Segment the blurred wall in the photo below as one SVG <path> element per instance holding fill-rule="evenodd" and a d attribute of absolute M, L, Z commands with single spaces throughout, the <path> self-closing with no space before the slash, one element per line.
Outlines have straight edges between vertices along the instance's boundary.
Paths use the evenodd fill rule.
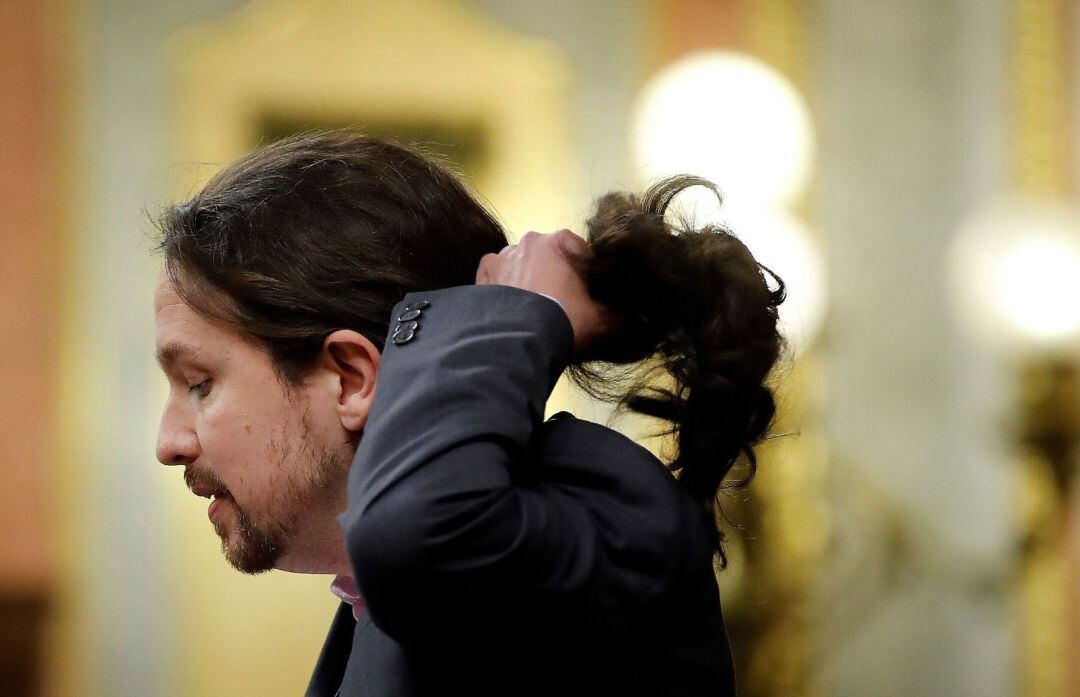
<path fill-rule="evenodd" d="M 827 409 L 835 510 L 862 513 L 841 530 L 840 547 L 867 545 L 866 531 L 878 529 L 871 548 L 839 555 L 847 564 L 824 570 L 835 587 L 824 616 L 831 624 L 828 661 L 837 696 L 944 695 L 987 697 L 1012 694 L 1015 646 L 1005 579 L 1011 559 L 1009 469 L 1002 433 L 1011 400 L 1005 372 L 985 350 L 960 334 L 948 283 L 947 255 L 951 239 L 972 209 L 1008 188 L 1007 3 L 977 0 L 884 2 L 822 1 L 814 31 L 819 65 L 815 78 L 821 135 L 820 221 L 825 232 L 830 275 Z M 899 546 L 880 525 L 890 517 L 904 527 Z M 851 575 L 858 555 L 881 562 Z"/>
<path fill-rule="evenodd" d="M 565 212 L 565 225 L 579 232 L 595 198 L 613 189 L 639 187 L 641 175 L 631 158 L 629 125 L 637 92 L 645 80 L 655 40 L 653 33 L 651 5 L 647 0 L 552 0 L 548 2 L 530 2 L 523 0 L 466 0 L 467 4 L 474 6 L 509 28 L 526 35 L 548 40 L 562 51 L 571 65 L 572 76 L 570 117 L 583 187 L 573 208 Z"/>

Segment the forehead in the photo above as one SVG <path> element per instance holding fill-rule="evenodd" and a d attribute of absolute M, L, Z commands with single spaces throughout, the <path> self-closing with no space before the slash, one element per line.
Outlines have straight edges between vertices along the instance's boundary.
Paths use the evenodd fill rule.
<path fill-rule="evenodd" d="M 155 283 L 154 298 L 155 323 L 159 333 L 163 330 L 179 324 L 193 324 L 200 323 L 208 325 L 189 305 L 183 301 L 173 285 L 162 272 Z"/>
<path fill-rule="evenodd" d="M 156 282 L 154 302 L 156 335 L 156 351 L 159 362 L 165 365 L 175 362 L 179 358 L 192 357 L 201 352 L 223 348 L 237 350 L 242 341 L 238 332 L 232 328 L 208 321 L 182 300 L 175 288 L 162 273 Z"/>
<path fill-rule="evenodd" d="M 156 313 L 165 305 L 179 299 L 172 284 L 163 271 L 157 277 L 154 289 L 154 309 Z"/>

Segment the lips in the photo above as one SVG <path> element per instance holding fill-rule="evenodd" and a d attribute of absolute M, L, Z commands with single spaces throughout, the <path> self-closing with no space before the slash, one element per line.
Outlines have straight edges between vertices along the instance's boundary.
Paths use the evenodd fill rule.
<path fill-rule="evenodd" d="M 227 495 L 227 491 L 222 488 L 216 487 L 212 485 L 198 484 L 191 487 L 191 491 L 196 495 L 204 498 L 219 497 Z"/>
<path fill-rule="evenodd" d="M 224 484 L 209 472 L 198 471 L 192 468 L 185 468 L 184 479 L 191 492 L 197 496 L 208 499 L 213 499 L 207 511 L 211 521 L 217 526 L 216 520 L 220 515 L 219 511 L 232 499 L 229 491 Z"/>
<path fill-rule="evenodd" d="M 226 501 L 230 500 L 230 497 L 226 494 L 222 494 L 218 495 L 215 495 L 213 501 L 208 508 L 208 516 L 211 522 L 216 524 L 219 511 Z"/>

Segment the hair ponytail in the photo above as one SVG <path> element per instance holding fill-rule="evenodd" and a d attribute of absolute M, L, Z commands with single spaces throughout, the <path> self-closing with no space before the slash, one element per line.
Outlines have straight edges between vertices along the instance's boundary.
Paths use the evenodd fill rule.
<path fill-rule="evenodd" d="M 686 219 L 673 226 L 664 216 L 673 198 L 688 187 L 701 185 L 721 196 L 711 181 L 683 174 L 656 182 L 640 197 L 622 191 L 602 196 L 587 224 L 588 252 L 573 260 L 585 278 L 591 297 L 611 309 L 620 320 L 619 328 L 594 342 L 568 369 L 572 380 L 593 397 L 672 423 L 662 434 L 677 434 L 678 456 L 667 466 L 714 519 L 720 488 L 745 487 L 756 472 L 754 446 L 764 440 L 776 412 L 773 393 L 766 380 L 787 344 L 777 328 L 778 306 L 785 300 L 785 285 L 780 277 L 756 261 L 745 245 L 729 230 L 712 224 L 696 229 Z M 646 362 L 654 363 L 629 389 L 611 389 L 611 366 Z M 739 457 L 745 455 L 748 475 L 732 484 L 724 481 Z M 722 533 L 715 526 L 714 547 L 726 566 Z M 674 387 L 652 385 L 659 370 Z M 777 287 L 770 290 L 764 273 L 773 277 Z M 637 364 L 625 373 L 636 374 Z"/>

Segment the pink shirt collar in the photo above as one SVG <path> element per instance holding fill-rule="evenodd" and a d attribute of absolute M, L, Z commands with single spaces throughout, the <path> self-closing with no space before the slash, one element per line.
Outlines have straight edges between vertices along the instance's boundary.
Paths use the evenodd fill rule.
<path fill-rule="evenodd" d="M 341 600 L 351 605 L 354 619 L 358 619 L 365 606 L 364 601 L 358 590 L 355 579 L 347 575 L 336 575 L 330 585 L 330 591 Z"/>

